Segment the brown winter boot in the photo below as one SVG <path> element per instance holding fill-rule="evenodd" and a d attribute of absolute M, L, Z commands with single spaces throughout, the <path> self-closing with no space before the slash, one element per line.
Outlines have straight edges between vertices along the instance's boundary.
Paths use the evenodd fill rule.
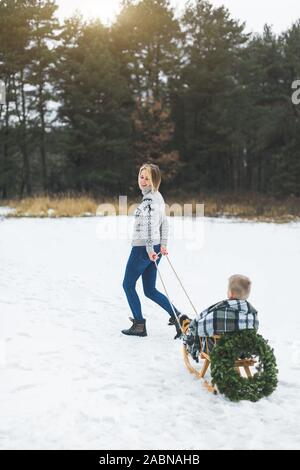
<path fill-rule="evenodd" d="M 122 331 L 123 334 L 128 335 L 143 337 L 147 336 L 146 325 L 146 319 L 142 320 L 130 319 L 131 320 L 133 324 L 132 325 L 129 329 L 123 330 Z"/>

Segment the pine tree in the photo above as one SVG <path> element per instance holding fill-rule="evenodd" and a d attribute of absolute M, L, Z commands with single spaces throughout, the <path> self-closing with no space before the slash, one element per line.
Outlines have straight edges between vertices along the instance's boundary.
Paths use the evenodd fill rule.
<path fill-rule="evenodd" d="M 5 108 L 4 127 L 3 134 L 3 153 L 2 166 L 4 171 L 2 178 L 2 197 L 6 197 L 8 193 L 8 184 L 13 172 L 17 170 L 16 165 L 21 165 L 20 190 L 20 195 L 25 191 L 30 195 L 32 191 L 31 178 L 31 167 L 30 156 L 28 152 L 28 136 L 27 107 L 25 87 L 26 81 L 26 68 L 30 60 L 28 52 L 28 47 L 30 34 L 29 28 L 28 5 L 28 1 L 24 0 L 8 0 L 0 2 L 0 19 L 1 41 L 0 45 L 1 63 L 0 74 L 6 85 L 7 96 L 7 100 Z M 18 156 L 18 149 L 22 156 L 22 164 L 16 161 L 16 153 Z M 16 120 L 11 119 L 15 116 Z M 19 146 L 17 151 L 16 144 Z M 17 183 L 16 177 L 14 183 Z"/>
<path fill-rule="evenodd" d="M 235 69 L 239 60 L 239 50 L 246 42 L 248 37 L 244 32 L 244 25 L 232 19 L 227 9 L 223 7 L 215 8 L 208 2 L 203 0 L 198 0 L 187 5 L 182 20 L 185 37 L 185 65 L 181 76 L 182 88 L 179 97 L 183 103 L 186 146 L 184 150 L 184 159 L 187 164 L 186 168 L 185 177 L 188 183 L 193 190 L 204 188 L 216 190 L 223 189 L 230 180 L 231 165 L 230 158 L 231 149 L 228 140 L 227 118 L 224 112 L 233 100 L 236 89 Z M 199 178 L 193 178 L 196 173 Z"/>
<path fill-rule="evenodd" d="M 60 119 L 65 127 L 65 139 L 63 145 L 71 166 L 71 182 L 77 191 L 112 192 L 126 188 L 126 179 L 129 169 L 128 163 L 131 150 L 131 136 L 132 132 L 131 121 L 132 101 L 126 82 L 120 74 L 120 67 L 109 48 L 109 31 L 97 21 L 85 24 L 77 18 L 66 21 L 63 37 L 63 44 L 60 50 L 60 62 L 58 68 L 58 80 L 57 89 L 61 105 L 59 112 Z"/>
<path fill-rule="evenodd" d="M 170 113 L 163 109 L 162 101 L 137 101 L 133 115 L 133 121 L 135 133 L 134 156 L 135 154 L 135 166 L 137 170 L 145 162 L 151 162 L 157 164 L 161 169 L 164 176 L 164 182 L 167 184 L 172 182 L 179 171 L 182 167 L 179 156 L 179 152 L 174 149 L 172 144 L 174 135 L 174 124 L 171 118 Z"/>
<path fill-rule="evenodd" d="M 36 114 L 33 124 L 36 131 L 39 150 L 41 159 L 42 187 L 45 192 L 48 188 L 47 175 L 47 134 L 51 129 L 51 109 L 48 105 L 53 99 L 53 71 L 57 57 L 56 54 L 56 44 L 59 38 L 59 24 L 55 14 L 58 7 L 54 1 L 50 0 L 32 0 L 30 7 L 31 11 L 30 20 L 30 48 L 31 58 L 30 73 L 28 77 L 28 84 L 32 85 L 33 89 L 30 93 L 32 100 L 32 112 Z"/>
<path fill-rule="evenodd" d="M 168 84 L 178 70 L 181 55 L 179 45 L 182 36 L 179 23 L 170 4 L 169 0 L 142 0 L 137 3 L 130 1 L 123 2 L 123 7 L 112 30 L 112 47 L 123 63 L 123 72 L 127 79 L 135 96 L 141 99 L 149 99 L 160 100 L 168 94 Z"/>
<path fill-rule="evenodd" d="M 283 84 L 282 51 L 281 43 L 267 24 L 262 35 L 257 35 L 251 39 L 247 48 L 243 51 L 240 81 L 243 87 L 241 95 L 244 103 L 239 118 L 235 125 L 236 135 L 243 143 L 245 151 L 246 175 L 246 188 L 254 191 L 265 192 L 273 192 L 272 181 L 276 165 L 276 154 L 283 145 L 284 139 L 282 126 L 287 100 Z"/>
<path fill-rule="evenodd" d="M 128 83 L 135 100 L 135 108 L 133 116 L 134 134 L 134 158 L 137 169 L 145 161 L 155 162 L 161 166 L 163 171 L 168 167 L 166 174 L 171 181 L 181 167 L 179 160 L 179 153 L 174 143 L 174 124 L 171 112 L 171 98 L 174 88 L 174 84 L 180 72 L 181 57 L 180 44 L 182 36 L 180 25 L 168 0 L 143 0 L 139 2 L 125 1 L 115 24 L 112 28 L 112 51 L 119 59 L 122 65 L 122 72 Z"/>

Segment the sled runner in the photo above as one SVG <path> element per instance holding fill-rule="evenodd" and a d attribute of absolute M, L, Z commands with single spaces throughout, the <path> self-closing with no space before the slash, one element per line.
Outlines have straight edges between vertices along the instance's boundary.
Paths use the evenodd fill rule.
<path fill-rule="evenodd" d="M 186 368 L 196 377 L 200 379 L 206 389 L 216 395 L 219 391 L 232 401 L 247 400 L 256 401 L 263 397 L 271 394 L 277 386 L 277 369 L 275 356 L 267 341 L 253 329 L 234 332 L 204 338 L 191 334 L 190 319 L 184 319 L 181 324 L 170 299 L 159 269 L 155 260 L 156 267 L 167 297 L 182 333 L 183 347 L 183 357 Z M 197 316 L 197 311 L 182 284 L 168 256 L 166 255 L 168 261 Z M 205 377 L 210 367 L 212 380 L 206 380 Z"/>
<path fill-rule="evenodd" d="M 208 338 L 203 339 L 199 337 L 199 369 L 194 366 L 195 362 L 189 353 L 187 344 L 184 341 L 183 346 L 183 356 L 185 365 L 190 373 L 194 374 L 198 379 L 204 379 L 205 376 L 211 364 L 211 359 L 210 354 L 203 350 L 209 351 Z M 242 371 L 244 368 L 244 375 L 248 378 L 253 377 L 250 367 L 252 367 L 257 363 L 256 359 L 250 358 L 245 358 L 243 359 L 237 359 L 235 362 L 235 369 L 237 373 L 241 376 L 243 375 Z M 208 391 L 217 394 L 218 392 L 217 387 L 210 382 L 206 380 L 204 380 L 203 384 Z M 221 337 L 221 336 L 216 335 L 211 338 L 215 346 Z M 189 326 L 189 322 L 185 321 L 183 327 L 185 334 L 187 331 Z"/>

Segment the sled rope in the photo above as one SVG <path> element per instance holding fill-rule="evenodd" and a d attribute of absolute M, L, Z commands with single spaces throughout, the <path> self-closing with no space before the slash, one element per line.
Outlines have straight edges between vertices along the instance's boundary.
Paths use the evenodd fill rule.
<path fill-rule="evenodd" d="M 174 309 L 169 296 L 164 282 L 163 281 L 161 274 L 156 261 L 155 260 L 155 264 L 161 281 L 165 292 L 172 309 L 177 322 L 184 336 L 185 332 L 181 325 L 178 317 Z M 196 309 L 189 296 L 180 279 L 168 256 L 169 255 L 165 255 L 174 273 L 180 284 L 190 303 L 196 315 L 197 315 L 197 313 Z M 160 253 L 159 251 L 158 256 L 162 255 L 161 251 Z"/>
<path fill-rule="evenodd" d="M 155 262 L 156 268 L 160 278 L 161 282 L 163 286 L 164 290 L 169 302 L 172 309 L 177 322 L 179 326 L 182 333 L 183 335 L 184 333 L 184 332 L 181 325 L 178 317 L 175 311 L 172 303 L 169 296 L 164 282 L 162 278 L 161 273 L 158 267 L 156 260 L 153 262 Z M 162 254 L 160 253 L 158 253 L 158 256 Z"/>
<path fill-rule="evenodd" d="M 196 315 L 197 315 L 197 313 L 196 309 L 189 296 L 181 281 L 172 264 L 170 260 L 168 255 L 166 255 L 166 257 L 172 269 L 180 284 L 190 303 Z"/>

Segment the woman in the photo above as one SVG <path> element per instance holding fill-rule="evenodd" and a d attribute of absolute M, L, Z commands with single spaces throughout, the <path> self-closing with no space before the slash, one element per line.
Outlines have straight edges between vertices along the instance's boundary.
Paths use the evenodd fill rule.
<path fill-rule="evenodd" d="M 131 320 L 133 324 L 130 328 L 122 331 L 123 334 L 137 336 L 147 336 L 146 325 L 146 321 L 143 317 L 141 309 L 141 304 L 135 288 L 138 278 L 142 276 L 143 287 L 145 296 L 149 298 L 155 302 L 170 314 L 169 325 L 175 325 L 178 334 L 178 325 L 168 298 L 156 289 L 157 268 L 155 262 L 159 263 L 161 258 L 157 255 L 160 251 L 163 255 L 167 255 L 168 221 L 165 214 L 165 205 L 163 197 L 158 190 L 161 182 L 161 175 L 159 167 L 154 164 L 146 163 L 140 168 L 138 176 L 138 183 L 143 195 L 142 201 L 134 213 L 135 218 L 132 245 L 132 249 L 127 263 L 123 285 L 133 317 Z M 173 306 L 176 313 L 179 317 L 180 312 Z"/>

